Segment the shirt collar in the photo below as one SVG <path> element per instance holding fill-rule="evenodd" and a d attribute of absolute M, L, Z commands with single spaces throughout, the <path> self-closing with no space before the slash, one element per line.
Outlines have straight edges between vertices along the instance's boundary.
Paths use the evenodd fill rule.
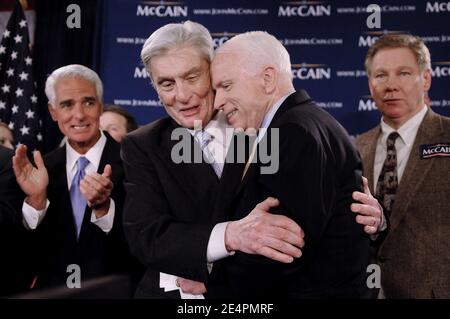
<path fill-rule="evenodd" d="M 273 118 L 278 110 L 281 106 L 284 101 L 293 93 L 296 91 L 292 91 L 280 98 L 269 110 L 265 115 L 259 130 L 258 137 L 258 143 L 264 136 L 266 131 L 273 119 Z"/>
<path fill-rule="evenodd" d="M 224 111 L 218 111 L 217 113 L 210 121 L 205 127 L 203 130 L 207 132 L 216 139 L 219 143 L 224 143 L 226 131 L 228 129 L 232 127 L 227 123 L 226 117 L 223 112 Z M 194 138 L 197 131 L 193 129 L 187 129 L 190 133 Z M 217 133 L 219 132 L 220 134 Z"/>
<path fill-rule="evenodd" d="M 388 135 L 396 130 L 402 140 L 408 147 L 412 145 L 415 139 L 417 131 L 427 111 L 427 107 L 425 105 L 420 111 L 407 121 L 397 130 L 393 129 L 392 127 L 385 123 L 382 117 L 381 123 L 381 127 L 383 138 L 388 136 Z"/>
<path fill-rule="evenodd" d="M 96 172 L 98 169 L 102 152 L 106 143 L 106 137 L 100 129 L 101 135 L 97 142 L 90 148 L 86 154 L 80 154 L 72 148 L 68 141 L 66 143 L 66 166 L 69 171 L 76 170 L 76 165 L 78 158 L 82 156 L 86 157 L 89 161 L 94 167 Z"/>

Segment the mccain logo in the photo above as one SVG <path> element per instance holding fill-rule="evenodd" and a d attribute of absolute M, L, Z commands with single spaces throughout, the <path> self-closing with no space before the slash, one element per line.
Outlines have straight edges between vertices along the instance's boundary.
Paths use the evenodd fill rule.
<path fill-rule="evenodd" d="M 167 17 L 188 17 L 188 7 L 183 5 L 185 2 L 163 1 L 141 1 L 141 4 L 138 4 L 137 9 L 136 16 L 146 16 Z"/>
<path fill-rule="evenodd" d="M 405 33 L 402 31 L 393 31 L 385 30 L 383 31 L 377 31 L 365 32 L 366 35 L 360 35 L 358 39 L 358 47 L 369 47 L 373 45 L 380 37 L 386 34 L 396 34 Z"/>
<path fill-rule="evenodd" d="M 441 2 L 437 1 L 433 2 L 427 1 L 426 6 L 426 13 L 435 13 L 446 12 L 450 12 L 450 2 Z"/>
<path fill-rule="evenodd" d="M 431 68 L 432 77 L 438 78 L 445 77 L 450 77 L 450 61 L 442 61 L 440 62 L 436 62 L 432 63 L 433 65 L 432 70 Z"/>
<path fill-rule="evenodd" d="M 376 107 L 375 101 L 372 100 L 371 96 L 361 96 L 361 97 L 359 100 L 358 107 L 358 111 L 363 112 L 367 111 L 371 111 L 378 110 L 377 105 Z"/>
<path fill-rule="evenodd" d="M 440 143 L 438 144 L 421 145 L 420 147 L 421 157 L 421 159 L 425 159 L 435 157 L 450 157 L 450 143 Z"/>
<path fill-rule="evenodd" d="M 291 64 L 292 69 L 291 71 L 294 79 L 309 80 L 329 80 L 331 77 L 331 68 L 327 67 L 327 65 L 323 64 L 312 64 L 303 63 L 299 64 Z"/>
<path fill-rule="evenodd" d="M 327 3 L 330 1 L 285 1 L 279 6 L 278 11 L 278 16 L 285 17 L 314 17 L 331 16 L 331 5 Z"/>

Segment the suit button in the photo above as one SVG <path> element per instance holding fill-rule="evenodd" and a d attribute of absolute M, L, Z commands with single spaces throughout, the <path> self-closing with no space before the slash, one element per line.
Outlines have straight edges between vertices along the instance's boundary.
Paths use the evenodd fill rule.
<path fill-rule="evenodd" d="M 380 256 L 379 257 L 379 261 L 382 263 L 386 262 L 386 257 L 382 255 Z"/>

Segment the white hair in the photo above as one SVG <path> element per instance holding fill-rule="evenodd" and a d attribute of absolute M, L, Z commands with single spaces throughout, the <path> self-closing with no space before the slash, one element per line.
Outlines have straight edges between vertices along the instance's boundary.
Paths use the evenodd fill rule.
<path fill-rule="evenodd" d="M 56 96 L 55 89 L 56 83 L 62 79 L 79 77 L 84 79 L 94 84 L 96 91 L 97 97 L 101 103 L 103 99 L 103 85 L 97 73 L 94 71 L 82 65 L 76 64 L 71 64 L 59 68 L 53 71 L 47 79 L 45 86 L 45 93 L 47 97 L 53 108 L 57 107 L 56 106 Z"/>
<path fill-rule="evenodd" d="M 198 23 L 190 21 L 187 21 L 182 23 L 172 23 L 165 25 L 153 32 L 145 42 L 141 51 L 141 59 L 147 70 L 149 77 L 153 81 L 151 72 L 150 61 L 153 57 L 165 54 L 168 51 L 173 48 L 187 46 L 191 46 L 198 50 L 201 56 L 207 60 L 209 64 L 212 59 L 214 50 L 213 41 L 209 31 L 202 25 Z"/>
<path fill-rule="evenodd" d="M 290 56 L 286 49 L 276 37 L 264 31 L 251 31 L 237 35 L 229 40 L 222 46 L 216 50 L 216 54 L 220 54 L 222 51 L 226 51 L 229 46 L 235 45 L 239 49 L 239 53 L 243 55 L 244 58 L 252 62 L 244 64 L 250 67 L 260 67 L 268 64 L 275 65 L 281 75 L 284 75 L 292 80 Z"/>

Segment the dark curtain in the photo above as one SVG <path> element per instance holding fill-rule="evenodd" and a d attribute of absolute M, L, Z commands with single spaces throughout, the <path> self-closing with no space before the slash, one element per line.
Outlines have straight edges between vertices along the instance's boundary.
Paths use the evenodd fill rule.
<path fill-rule="evenodd" d="M 101 31 L 104 0 L 38 0 L 36 4 L 36 24 L 34 54 L 35 77 L 38 91 L 38 98 L 43 124 L 43 134 L 44 138 L 43 153 L 51 151 L 60 143 L 62 136 L 57 125 L 51 118 L 47 108 L 47 99 L 44 92 L 46 77 L 57 68 L 69 64 L 82 64 L 98 72 L 101 43 Z M 67 12 L 67 7 L 71 4 L 76 4 L 80 7 L 81 19 L 81 28 L 69 28 L 66 23 L 72 12 Z"/>

